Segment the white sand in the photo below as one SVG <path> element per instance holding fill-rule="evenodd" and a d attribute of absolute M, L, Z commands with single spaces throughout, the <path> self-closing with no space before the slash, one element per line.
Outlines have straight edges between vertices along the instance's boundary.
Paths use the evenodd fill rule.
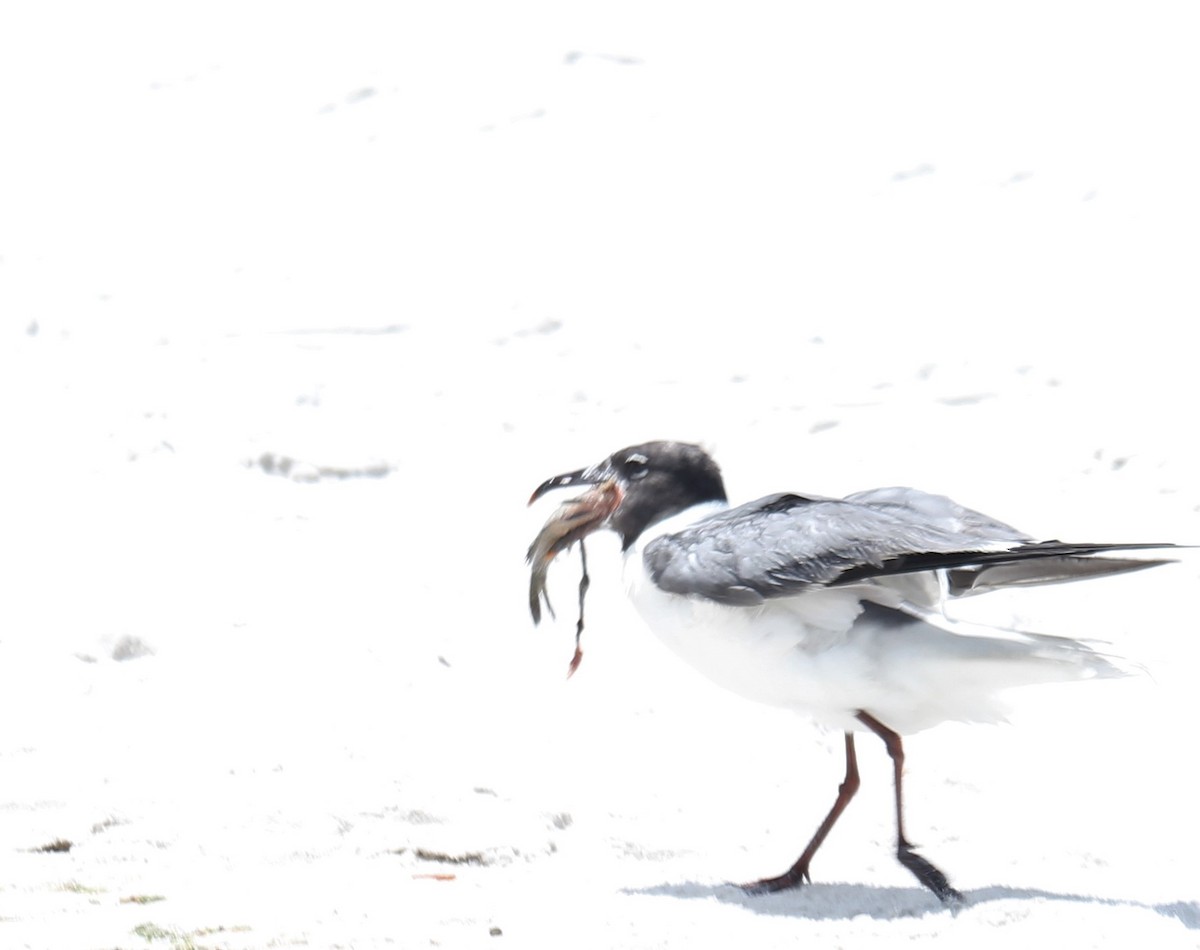
<path fill-rule="evenodd" d="M 841 771 L 839 737 L 716 691 L 664 653 L 623 602 L 612 536 L 589 542 L 593 582 L 582 670 L 568 683 L 577 559 L 552 571 L 558 623 L 531 629 L 522 553 L 553 504 L 522 508 L 538 481 L 648 437 L 703 440 L 715 450 L 736 500 L 785 489 L 837 494 L 892 483 L 941 491 L 1045 537 L 1200 542 L 1200 452 L 1194 432 L 1200 155 L 1191 118 L 1200 71 L 1186 5 L 1007 4 L 986 15 L 967 5 L 297 4 L 26 5 L 0 28 L 0 400 L 0 948 L 532 947 L 1061 946 L 1200 947 L 1200 834 L 1195 816 L 1197 562 L 979 607 L 1056 632 L 1107 639 L 1149 675 L 1028 692 L 1007 727 L 945 726 L 909 740 L 910 833 L 971 901 L 951 916 L 892 859 L 889 768 L 881 747 L 860 743 L 864 788 L 814 865 L 815 886 L 755 900 L 724 884 L 785 869 L 830 803 Z"/>

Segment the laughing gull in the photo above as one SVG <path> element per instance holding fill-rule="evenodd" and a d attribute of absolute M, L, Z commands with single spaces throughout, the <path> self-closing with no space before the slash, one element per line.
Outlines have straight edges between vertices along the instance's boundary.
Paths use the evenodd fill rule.
<path fill-rule="evenodd" d="M 596 465 L 549 479 L 535 490 L 531 502 L 554 489 L 578 485 L 602 486 L 617 499 L 591 527 L 611 527 L 622 539 L 625 585 L 638 612 L 666 645 L 719 685 L 756 701 L 801 712 L 844 733 L 846 772 L 833 806 L 796 862 L 785 873 L 744 886 L 752 893 L 772 892 L 809 882 L 812 858 L 859 787 L 854 733 L 868 731 L 882 739 L 893 764 L 898 860 L 948 905 L 963 900 L 941 871 L 915 851 L 905 835 L 902 804 L 903 736 L 949 720 L 994 722 L 1004 717 L 999 693 L 1021 685 L 1117 675 L 1120 670 L 1092 648 L 1074 639 L 964 623 L 948 616 L 944 607 L 955 598 L 1006 588 L 1110 575 L 1168 562 L 1164 560 L 1097 557 L 1105 552 L 1171 547 L 1159 544 L 1075 544 L 1039 540 L 947 498 L 908 488 L 872 489 L 837 499 L 783 492 L 730 508 L 719 467 L 700 446 L 657 440 L 622 449 Z"/>

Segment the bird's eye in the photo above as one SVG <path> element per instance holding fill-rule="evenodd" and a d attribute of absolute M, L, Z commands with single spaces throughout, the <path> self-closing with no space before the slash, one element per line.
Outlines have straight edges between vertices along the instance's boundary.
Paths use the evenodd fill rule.
<path fill-rule="evenodd" d="M 628 478 L 633 479 L 639 479 L 645 477 L 649 472 L 648 458 L 640 453 L 635 453 L 627 458 L 625 464 L 625 473 Z"/>

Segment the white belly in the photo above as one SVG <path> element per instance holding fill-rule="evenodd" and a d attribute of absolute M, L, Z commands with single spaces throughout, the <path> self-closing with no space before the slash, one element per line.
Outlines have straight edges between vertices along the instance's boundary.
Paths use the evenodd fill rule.
<path fill-rule="evenodd" d="M 813 620 L 841 618 L 840 630 L 850 626 L 860 609 L 856 595 L 846 591 L 822 591 L 811 597 L 771 602 L 759 607 L 731 607 L 704 600 L 665 593 L 649 582 L 640 566 L 640 558 L 626 561 L 626 585 L 633 604 L 653 633 L 671 650 L 716 684 L 755 701 L 808 713 L 832 726 L 850 729 L 856 709 L 865 708 L 863 690 L 847 690 L 852 684 L 869 685 L 871 678 L 868 661 L 861 652 L 846 649 L 845 636 Z"/>
<path fill-rule="evenodd" d="M 624 579 L 631 602 L 653 632 L 674 652 L 715 683 L 751 700 L 808 714 L 827 726 L 844 730 L 863 729 L 854 716 L 864 710 L 899 733 L 912 733 L 948 720 L 997 721 L 1006 713 L 1000 693 L 1009 687 L 1103 675 L 1107 666 L 1084 646 L 1071 641 L 985 630 L 963 635 L 917 619 L 886 623 L 862 614 L 863 589 L 841 588 L 816 590 L 750 607 L 726 606 L 701 598 L 666 593 L 653 584 L 643 567 L 642 550 L 650 541 L 674 528 L 669 520 L 644 536 L 626 552 Z M 884 588 L 869 588 L 870 599 L 886 599 L 891 592 Z M 684 524 L 698 517 L 693 510 L 677 517 Z"/>

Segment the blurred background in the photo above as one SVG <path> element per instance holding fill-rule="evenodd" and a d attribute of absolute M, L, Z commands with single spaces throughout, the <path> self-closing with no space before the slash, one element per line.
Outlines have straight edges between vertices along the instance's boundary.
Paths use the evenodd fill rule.
<path fill-rule="evenodd" d="M 875 485 L 910 484 L 952 496 L 1040 536 L 1101 540 L 1200 540 L 1194 327 L 1200 310 L 1200 140 L 1194 135 L 1196 12 L 1189 4 L 957 3 L 215 3 L 31 4 L 5 11 L 0 28 L 0 486 L 0 748 L 6 840 L 23 849 L 56 835 L 92 840 L 96 822 L 150 820 L 165 841 L 232 769 L 296 769 L 308 780 L 261 793 L 261 815 L 231 792 L 229 811 L 250 826 L 300 789 L 325 801 L 438 773 L 463 794 L 494 772 L 535 812 L 577 794 L 582 773 L 605 795 L 631 794 L 602 748 L 619 748 L 651 768 L 668 738 L 699 723 L 695 761 L 715 733 L 742 737 L 758 712 L 705 692 L 660 656 L 621 600 L 613 539 L 596 538 L 585 665 L 566 692 L 561 680 L 572 649 L 574 565 L 551 572 L 559 624 L 530 633 L 523 550 L 552 506 L 525 510 L 539 481 L 650 437 L 703 441 L 719 458 L 735 501 L 782 489 L 837 495 Z M 1196 582 L 1194 566 L 1155 586 L 1122 588 L 1085 620 L 1055 599 L 1045 616 L 1113 638 L 1140 631 L 1132 651 L 1181 702 L 1189 677 L 1178 639 L 1194 640 L 1175 592 Z M 776 739 L 744 740 L 748 784 L 790 723 L 770 719 Z M 788 771 L 776 783 L 781 803 L 798 782 Z M 23 851 L 11 878 L 29 879 Z"/>

